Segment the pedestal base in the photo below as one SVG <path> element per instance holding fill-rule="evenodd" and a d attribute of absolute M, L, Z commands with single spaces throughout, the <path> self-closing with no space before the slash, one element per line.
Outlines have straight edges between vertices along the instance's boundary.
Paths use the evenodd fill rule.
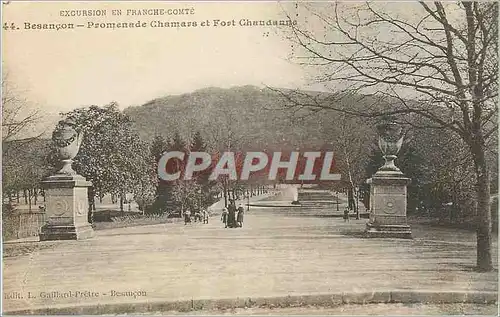
<path fill-rule="evenodd" d="M 46 225 L 41 228 L 41 232 L 39 236 L 40 241 L 59 240 L 82 240 L 92 238 L 94 235 L 94 231 L 91 225 L 76 227 L 72 225 L 57 226 L 51 225 Z"/>
<path fill-rule="evenodd" d="M 394 170 L 382 170 L 377 171 L 370 180 L 370 205 L 371 209 L 369 217 L 370 219 L 366 225 L 365 236 L 369 237 L 386 238 L 400 238 L 411 239 L 411 231 L 410 227 L 407 223 L 406 211 L 407 201 L 407 186 L 410 182 L 410 179 L 405 177 L 400 171 Z"/>
<path fill-rule="evenodd" d="M 92 185 L 83 176 L 77 175 L 62 175 L 56 174 L 45 179 L 42 184 L 45 190 L 46 219 L 46 223 L 42 228 L 39 237 L 40 241 L 57 240 L 81 240 L 93 237 L 94 233 L 92 226 L 88 221 L 88 201 L 87 188 Z"/>
<path fill-rule="evenodd" d="M 410 225 L 378 225 L 368 222 L 366 225 L 365 236 L 372 238 L 393 238 L 412 239 L 411 230 Z"/>

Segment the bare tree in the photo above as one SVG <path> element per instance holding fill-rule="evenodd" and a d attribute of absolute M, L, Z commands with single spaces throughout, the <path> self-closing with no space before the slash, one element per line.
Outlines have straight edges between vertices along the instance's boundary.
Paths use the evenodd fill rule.
<path fill-rule="evenodd" d="M 214 150 L 218 152 L 232 151 L 236 151 L 244 145 L 248 139 L 248 135 L 241 128 L 242 125 L 241 118 L 236 115 L 238 108 L 232 106 L 231 108 L 219 109 L 217 114 L 209 119 L 209 123 L 205 130 L 208 136 L 209 146 Z M 235 182 L 231 181 L 227 175 L 224 175 L 217 180 L 221 183 L 226 208 L 227 207 L 229 199 L 234 199 L 234 189 L 239 185 L 237 179 Z M 233 193 L 233 197 L 231 197 L 231 193 Z"/>
<path fill-rule="evenodd" d="M 336 126 L 337 132 L 334 134 L 338 136 L 336 142 L 337 148 L 337 154 L 340 160 L 339 164 L 341 168 L 342 174 L 346 175 L 349 185 L 348 189 L 354 199 L 354 210 L 356 214 L 356 219 L 359 219 L 359 208 L 358 203 L 359 193 L 357 189 L 364 181 L 364 170 L 367 159 L 368 161 L 369 148 L 368 144 L 373 140 L 373 136 L 370 131 L 366 131 L 367 126 L 363 124 L 359 118 L 353 117 L 345 114 L 341 114 L 340 121 Z"/>
<path fill-rule="evenodd" d="M 43 142 L 34 142 L 40 139 L 41 134 L 33 135 L 33 127 L 39 121 L 41 117 L 38 111 L 33 109 L 25 98 L 23 98 L 23 93 L 10 81 L 6 72 L 2 73 L 2 169 L 3 181 L 2 192 L 10 198 L 13 193 L 18 193 L 21 189 L 24 194 L 26 203 L 29 204 L 29 209 L 31 212 L 31 200 L 34 196 L 36 204 L 38 189 L 38 183 L 48 170 L 45 159 L 46 149 Z"/>
<path fill-rule="evenodd" d="M 11 141 L 16 140 L 23 139 L 23 142 L 15 142 L 18 147 L 41 136 L 41 134 L 34 136 L 26 137 L 26 135 L 41 118 L 39 111 L 31 109 L 26 99 L 22 97 L 22 93 L 9 81 L 7 73 L 2 74 L 2 142 L 3 152 L 6 153 L 10 149 Z"/>
<path fill-rule="evenodd" d="M 481 271 L 492 271 L 490 192 L 490 173 L 486 157 L 488 139 L 497 132 L 497 100 L 498 2 L 427 3 L 421 2 L 403 5 L 374 3 L 352 4 L 325 3 L 305 4 L 300 10 L 307 10 L 308 23 L 303 28 L 300 23 L 291 28 L 290 38 L 295 42 L 295 59 L 306 67 L 312 67 L 321 74 L 315 79 L 326 87 L 335 87 L 336 91 L 332 94 L 308 94 L 300 92 L 282 92 L 290 107 L 333 110 L 365 117 L 395 116 L 404 123 L 413 124 L 415 117 L 424 117 L 428 128 L 448 129 L 459 135 L 467 145 L 477 182 L 477 268 Z M 363 107 L 350 107 L 354 103 L 363 104 Z"/>

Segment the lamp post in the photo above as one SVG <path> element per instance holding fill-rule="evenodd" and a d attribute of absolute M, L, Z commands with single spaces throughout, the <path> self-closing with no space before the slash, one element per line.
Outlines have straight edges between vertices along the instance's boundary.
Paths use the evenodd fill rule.
<path fill-rule="evenodd" d="M 228 192 L 226 180 L 227 179 L 223 178 L 223 190 L 224 200 L 225 208 L 229 207 L 228 206 Z"/>
<path fill-rule="evenodd" d="M 250 196 L 248 190 L 247 191 L 247 211 L 249 211 L 250 201 L 249 200 Z"/>

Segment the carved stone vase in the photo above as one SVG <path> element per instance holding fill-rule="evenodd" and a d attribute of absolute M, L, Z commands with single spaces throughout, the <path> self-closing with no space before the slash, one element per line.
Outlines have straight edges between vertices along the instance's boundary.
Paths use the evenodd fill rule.
<path fill-rule="evenodd" d="M 56 174 L 76 175 L 76 173 L 72 167 L 73 160 L 77 155 L 83 139 L 83 134 L 76 130 L 72 121 L 67 121 L 63 122 L 60 122 L 58 126 L 53 133 L 52 139 L 57 149 L 58 154 L 64 166 Z"/>
<path fill-rule="evenodd" d="M 93 185 L 82 176 L 77 174 L 72 167 L 73 160 L 77 155 L 84 136 L 76 127 L 75 123 L 70 120 L 64 120 L 59 122 L 52 135 L 52 139 L 57 150 L 58 156 L 62 164 L 62 168 L 55 174 L 46 178 L 42 181 L 42 185 L 45 190 L 46 218 L 46 224 L 41 228 L 40 241 L 51 240 L 77 240 L 90 238 L 95 234 L 88 220 L 89 205 L 87 196 L 88 188 Z"/>
<path fill-rule="evenodd" d="M 385 164 L 378 171 L 386 171 L 401 172 L 399 168 L 395 166 L 394 161 L 397 157 L 396 156 L 401 148 L 403 140 L 402 131 L 402 127 L 396 123 L 392 122 L 388 122 L 377 125 L 377 131 L 379 135 L 379 139 L 378 144 L 380 149 L 384 155 Z"/>

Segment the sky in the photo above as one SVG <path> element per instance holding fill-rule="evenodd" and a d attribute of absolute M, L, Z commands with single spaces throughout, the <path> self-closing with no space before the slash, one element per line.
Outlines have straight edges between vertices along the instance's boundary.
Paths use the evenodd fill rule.
<path fill-rule="evenodd" d="M 294 88 L 307 85 L 303 68 L 287 59 L 291 51 L 291 43 L 284 38 L 277 28 L 255 27 L 209 27 L 187 28 L 96 29 L 80 28 L 73 30 L 24 30 L 25 23 L 62 23 L 85 24 L 89 22 L 132 22 L 143 21 L 149 23 L 154 20 L 169 21 L 210 21 L 213 26 L 213 19 L 228 20 L 252 19 L 263 20 L 284 18 L 283 9 L 293 13 L 293 3 L 281 4 L 274 2 L 205 3 L 145 2 L 77 2 L 73 3 L 45 2 L 12 2 L 2 7 L 3 23 L 14 23 L 20 30 L 3 30 L 3 71 L 8 73 L 8 80 L 33 106 L 41 110 L 51 122 L 59 112 L 93 104 L 103 105 L 116 100 L 122 108 L 143 104 L 152 99 L 171 94 L 180 94 L 211 86 L 226 87 L 245 85 L 265 85 Z M 126 15 L 127 9 L 194 9 L 194 15 L 135 16 Z M 61 10 L 106 9 L 106 17 L 61 17 Z M 111 15 L 111 9 L 122 9 L 122 16 Z"/>

